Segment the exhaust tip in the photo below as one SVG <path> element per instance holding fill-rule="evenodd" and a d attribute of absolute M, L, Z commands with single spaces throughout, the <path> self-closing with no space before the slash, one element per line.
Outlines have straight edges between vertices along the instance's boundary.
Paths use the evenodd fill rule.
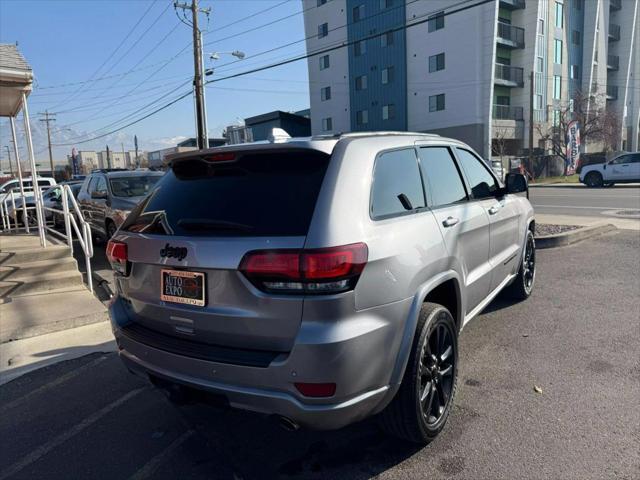
<path fill-rule="evenodd" d="M 292 432 L 299 430 L 300 426 L 294 421 L 289 418 L 283 416 L 279 416 L 278 419 L 278 423 L 284 430 Z"/>

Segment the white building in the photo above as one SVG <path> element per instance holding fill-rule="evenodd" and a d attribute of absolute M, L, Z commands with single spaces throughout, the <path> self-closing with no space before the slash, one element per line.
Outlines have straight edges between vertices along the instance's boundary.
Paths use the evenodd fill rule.
<path fill-rule="evenodd" d="M 640 14 L 637 0 L 456 0 L 303 0 L 308 53 L 319 52 L 308 59 L 312 133 L 319 134 L 364 130 L 395 130 L 426 131 L 462 139 L 488 159 L 497 140 L 503 142 L 507 155 L 517 155 L 529 147 L 529 114 L 532 101 L 534 125 L 551 125 L 559 110 L 577 92 L 606 92 L 606 107 L 619 113 L 622 123 L 620 149 L 638 150 L 640 113 Z M 533 147 L 542 147 L 537 127 L 534 132 Z M 530 91 L 532 74 L 534 87 L 533 98 Z"/>

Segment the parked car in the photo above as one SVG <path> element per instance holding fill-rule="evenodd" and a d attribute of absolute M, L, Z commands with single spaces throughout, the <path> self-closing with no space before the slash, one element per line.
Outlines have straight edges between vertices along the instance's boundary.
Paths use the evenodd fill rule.
<path fill-rule="evenodd" d="M 83 181 L 69 181 L 71 182 L 66 182 L 70 187 L 72 193 L 75 199 L 77 200 L 79 192 L 83 184 Z M 52 212 L 52 216 L 53 222 L 55 227 L 60 227 L 64 226 L 64 215 L 57 212 Z M 63 208 L 62 203 L 60 195 L 58 195 L 53 208 L 60 210 L 64 209 Z M 74 212 L 70 203 L 69 208 L 71 212 Z"/>
<path fill-rule="evenodd" d="M 69 185 L 72 189 L 80 187 L 82 182 L 63 182 L 49 188 L 42 193 L 44 207 L 59 209 L 62 209 L 61 191 L 60 186 L 65 184 Z M 16 197 L 14 201 L 17 213 L 19 223 L 22 223 L 22 217 L 23 213 L 22 208 L 23 201 L 22 197 Z M 51 211 L 45 208 L 44 211 L 45 219 L 48 221 L 53 220 L 56 224 L 56 216 L 62 217 L 62 215 Z M 26 206 L 29 208 L 35 206 L 35 201 L 33 195 L 31 196 L 25 196 L 26 202 Z M 8 205 L 8 213 L 11 219 L 15 219 L 15 213 L 13 209 L 13 205 Z M 28 211 L 28 216 L 35 219 L 35 213 L 32 209 Z M 64 224 L 64 220 L 61 220 L 61 224 Z"/>
<path fill-rule="evenodd" d="M 23 224 L 22 219 L 23 213 L 21 209 L 23 201 L 21 194 L 19 179 L 12 179 L 0 185 L 0 201 L 5 201 L 13 190 L 14 194 L 14 201 L 16 205 L 18 223 Z M 33 186 L 33 179 L 29 177 L 23 179 L 24 199 L 27 207 L 31 207 L 35 205 Z M 48 177 L 37 177 L 37 183 L 38 187 L 43 190 L 49 187 L 57 185 L 55 179 Z M 13 205 L 10 199 L 7 203 L 7 210 L 11 219 L 15 221 L 16 215 L 13 211 Z M 28 211 L 27 214 L 30 215 L 34 211 Z"/>
<path fill-rule="evenodd" d="M 432 134 L 364 133 L 239 145 L 178 154 L 170 158 L 170 171 L 134 210 L 107 245 L 107 255 L 115 272 L 116 292 L 109 311 L 121 358 L 128 368 L 169 392 L 169 397 L 179 402 L 201 390 L 220 397 L 234 407 L 276 415 L 285 426 L 335 429 L 380 412 L 381 425 L 390 433 L 421 444 L 432 440 L 442 429 L 451 410 L 458 372 L 458 334 L 504 288 L 518 300 L 530 296 L 536 279 L 533 206 L 519 193 L 528 190 L 524 176 L 510 173 L 503 187 L 486 163 L 466 144 Z"/>
<path fill-rule="evenodd" d="M 582 167 L 579 176 L 580 182 L 590 187 L 612 186 L 616 183 L 625 183 L 640 182 L 640 153 L 625 153 L 617 156 L 610 160 L 595 164 L 587 165 Z"/>
<path fill-rule="evenodd" d="M 491 162 L 491 166 L 493 171 L 500 180 L 503 181 L 505 177 L 505 171 L 501 160 L 492 160 Z"/>
<path fill-rule="evenodd" d="M 163 173 L 159 172 L 141 172 L 116 169 L 112 170 L 94 170 L 84 181 L 78 195 L 78 203 L 85 220 L 89 223 L 94 233 L 103 238 L 110 239 L 130 212 L 149 192 L 158 180 L 162 177 Z"/>

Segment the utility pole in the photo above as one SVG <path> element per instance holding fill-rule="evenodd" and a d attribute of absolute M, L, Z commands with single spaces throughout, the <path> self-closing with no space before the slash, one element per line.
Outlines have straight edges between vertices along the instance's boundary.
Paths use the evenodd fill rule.
<path fill-rule="evenodd" d="M 202 50 L 202 36 L 198 24 L 198 16 L 200 12 L 209 15 L 211 8 L 198 8 L 198 0 L 192 0 L 190 5 L 183 3 L 175 2 L 173 7 L 191 11 L 192 20 L 191 24 L 193 31 L 194 74 L 194 79 L 193 84 L 194 90 L 196 117 L 196 140 L 198 149 L 208 148 L 207 122 L 206 117 L 204 99 L 204 80 Z"/>
<path fill-rule="evenodd" d="M 52 150 L 50 132 L 50 122 L 56 121 L 55 117 L 47 111 L 43 112 L 45 113 L 40 113 L 40 115 L 44 115 L 44 118 L 40 119 L 40 121 L 45 122 L 47 127 L 48 148 L 51 172 L 51 176 L 54 177 L 54 167 L 53 163 Z"/>
<path fill-rule="evenodd" d="M 14 174 L 11 159 L 11 155 L 10 150 L 8 145 L 5 145 L 6 150 L 7 152 L 9 163 L 10 172 L 12 177 L 14 176 Z"/>
<path fill-rule="evenodd" d="M 123 165 L 126 169 L 127 162 L 126 161 L 126 156 L 123 142 L 121 142 L 121 146 L 123 159 Z"/>
<path fill-rule="evenodd" d="M 136 169 L 140 167 L 140 163 L 138 157 L 138 142 L 137 135 L 134 135 L 135 156 L 135 167 Z"/>
<path fill-rule="evenodd" d="M 107 164 L 107 168 L 110 169 L 111 169 L 111 165 L 110 154 L 109 146 L 107 145 L 106 144 L 106 148 Z"/>
<path fill-rule="evenodd" d="M 530 104 L 529 127 L 529 167 L 533 172 L 533 150 L 534 128 L 534 91 L 535 93 L 534 84 L 535 74 L 531 70 L 530 77 Z"/>

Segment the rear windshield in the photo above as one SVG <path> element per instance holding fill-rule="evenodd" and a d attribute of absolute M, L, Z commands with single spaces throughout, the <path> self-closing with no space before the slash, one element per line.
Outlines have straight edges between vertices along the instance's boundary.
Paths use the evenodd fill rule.
<path fill-rule="evenodd" d="M 212 163 L 197 159 L 180 161 L 163 177 L 151 195 L 134 209 L 121 229 L 126 231 L 168 235 L 191 236 L 301 236 L 307 233 L 320 188 L 328 165 L 329 156 L 318 152 L 308 151 L 244 155 L 235 162 L 224 164 Z"/>
<path fill-rule="evenodd" d="M 155 175 L 151 176 L 141 176 L 121 177 L 117 177 L 110 179 L 110 183 L 112 194 L 117 197 L 135 197 L 146 196 L 161 177 L 161 175 Z"/>

